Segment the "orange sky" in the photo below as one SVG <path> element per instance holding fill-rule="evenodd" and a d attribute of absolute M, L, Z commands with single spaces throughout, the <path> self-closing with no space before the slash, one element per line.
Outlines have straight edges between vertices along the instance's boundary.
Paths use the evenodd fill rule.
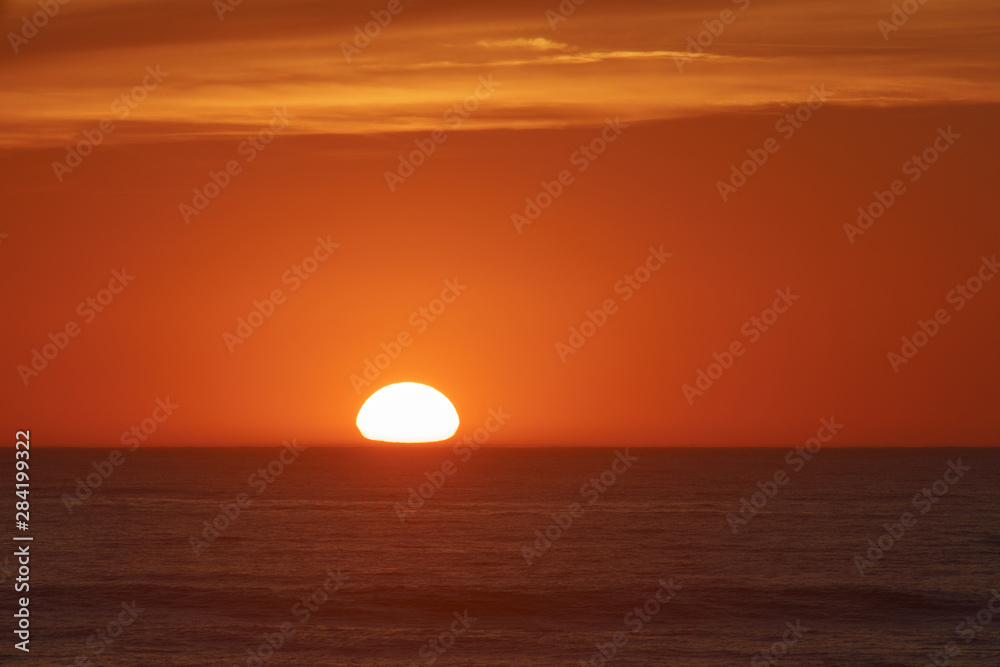
<path fill-rule="evenodd" d="M 995 350 L 1000 281 L 985 282 L 973 299 L 948 294 L 1000 250 L 996 198 L 998 16 L 986 2 L 928 2 L 885 40 L 876 22 L 891 19 L 892 3 L 686 2 L 586 2 L 553 30 L 545 15 L 557 2 L 408 2 L 349 63 L 340 44 L 390 3 L 243 2 L 220 20 L 211 2 L 70 1 L 14 53 L 10 36 L 0 59 L 0 166 L 6 214 L 0 224 L 3 292 L 13 300 L 3 341 L 3 428 L 30 428 L 39 444 L 119 444 L 121 433 L 151 415 L 159 398 L 180 405 L 148 439 L 149 444 L 358 443 L 354 418 L 368 392 L 404 379 L 432 384 L 454 400 L 465 434 L 484 424 L 492 407 L 512 415 L 490 444 L 798 444 L 815 433 L 821 418 L 833 416 L 846 426 L 832 444 L 997 444 L 1000 357 Z M 350 379 L 402 332 L 412 340 L 370 386 L 357 393 Z M 895 367 L 888 356 L 941 308 L 948 319 L 909 362 Z M 746 350 L 700 397 L 682 390 L 737 340 Z M 223 337 L 275 290 L 283 290 L 273 314 L 242 344 Z M 615 300 L 605 324 L 572 355 L 556 346 L 608 299 Z M 904 192 L 862 235 L 844 229 L 896 179 Z M 799 297 L 764 333 L 742 328 L 787 289 Z M 768 160 L 723 200 L 718 185 L 749 152 Z M 563 173 L 562 193 L 529 225 L 511 222 L 547 184 L 554 189 Z M 630 297 L 621 280 L 661 247 L 670 255 Z M 677 66 L 689 41 L 727 10 L 732 18 L 699 54 Z M 433 322 L 418 313 L 446 289 L 446 280 L 466 286 Z M 1 4 L 5 32 L 19 33 L 35 2 Z M 122 268 L 132 278 L 100 312 L 88 305 Z M 418 144 L 435 149 L 410 176 L 386 178 Z M 66 344 L 36 375 L 24 372 L 51 334 Z M 191 211 L 212 172 L 227 186 L 196 215 Z M 99 135 L 101 143 L 72 167 L 65 146 Z M 945 149 L 925 171 L 910 160 L 936 143 Z M 805 122 L 778 121 L 812 99 Z M 315 272 L 299 279 L 293 267 L 309 255 Z M 580 149 L 603 134 L 607 149 L 597 155 Z M 246 139 L 263 128 L 275 132 L 273 143 Z"/>

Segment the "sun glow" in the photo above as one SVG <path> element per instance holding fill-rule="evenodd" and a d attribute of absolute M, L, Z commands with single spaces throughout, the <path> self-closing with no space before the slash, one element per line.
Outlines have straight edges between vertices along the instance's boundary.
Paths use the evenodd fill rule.
<path fill-rule="evenodd" d="M 409 443 L 432 442 L 444 440 L 452 436 L 458 428 L 459 418 L 456 410 L 447 397 L 432 387 L 418 383 L 405 382 L 389 385 L 378 390 L 365 401 L 358 414 L 356 423 L 363 436 L 368 439 L 387 442 Z"/>

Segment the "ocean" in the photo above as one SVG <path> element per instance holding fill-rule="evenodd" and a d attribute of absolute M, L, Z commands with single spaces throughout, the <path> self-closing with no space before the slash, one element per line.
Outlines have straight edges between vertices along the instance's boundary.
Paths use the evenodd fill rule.
<path fill-rule="evenodd" d="M 514 666 L 827 667 L 994 666 L 1000 658 L 1000 449 L 715 449 L 430 447 L 326 448 L 276 445 L 262 448 L 150 449 L 33 449 L 31 461 L 31 518 L 28 542 L 15 542 L 2 562 L 8 629 L 0 663 L 44 665 L 404 666 L 509 667 Z M 30 654 L 17 650 L 11 615 L 19 596 L 30 597 Z M 30 543 L 30 593 L 14 593 L 15 549 Z M 13 456 L 0 466 L 6 479 L 13 480 Z"/>

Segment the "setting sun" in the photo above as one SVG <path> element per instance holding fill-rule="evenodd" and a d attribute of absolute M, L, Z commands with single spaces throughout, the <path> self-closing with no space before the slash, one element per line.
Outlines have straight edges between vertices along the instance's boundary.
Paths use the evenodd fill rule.
<path fill-rule="evenodd" d="M 1000 0 L 679 0 L 499 0 L 0 0 L 0 92 L 0 284 L 6 321 L 0 355 L 1 483 L 8 488 L 0 572 L 6 618 L 0 665 L 387 666 L 773 667 L 843 665 L 1000 666 L 1000 242 L 996 180 L 1000 133 Z"/>
<path fill-rule="evenodd" d="M 356 423 L 363 436 L 368 439 L 388 442 L 407 443 L 434 442 L 447 439 L 455 433 L 459 424 L 458 414 L 448 398 L 434 388 L 418 383 L 404 382 L 386 386 L 376 392 L 366 400 L 358 414 Z"/>

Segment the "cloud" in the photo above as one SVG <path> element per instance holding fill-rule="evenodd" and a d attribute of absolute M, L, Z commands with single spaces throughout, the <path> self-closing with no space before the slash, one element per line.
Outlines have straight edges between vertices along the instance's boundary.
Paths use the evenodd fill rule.
<path fill-rule="evenodd" d="M 535 38 L 521 38 L 498 40 L 481 40 L 476 44 L 489 48 L 524 48 L 544 51 L 547 50 L 564 50 L 570 47 L 566 43 L 554 42 L 545 38 L 537 37 Z"/>
<path fill-rule="evenodd" d="M 682 51 L 604 51 L 602 52 L 582 52 L 536 56 L 474 62 L 452 61 L 437 61 L 410 63 L 402 65 L 395 64 L 373 65 L 368 67 L 374 70 L 382 67 L 389 69 L 416 70 L 454 69 L 505 68 L 538 65 L 556 66 L 561 65 L 580 65 L 619 60 L 636 60 L 678 58 L 718 61 L 736 59 L 737 57 L 706 53 L 700 54 L 688 54 Z M 744 60 L 761 60 L 761 58 L 739 57 Z"/>
<path fill-rule="evenodd" d="M 601 120 L 608 112 L 642 120 L 793 102 L 813 84 L 826 83 L 837 101 L 876 106 L 966 102 L 1000 102 L 1000 65 L 993 39 L 1000 25 L 983 0 L 963 0 L 914 17 L 886 44 L 875 25 L 882 15 L 863 0 L 847 0 L 839 5 L 753 4 L 699 53 L 685 53 L 690 41 L 717 12 L 688 1 L 665 8 L 662 3 L 624 0 L 622 5 L 585 6 L 546 38 L 549 27 L 536 1 L 512 0 L 478 6 L 451 0 L 424 0 L 405 7 L 347 63 L 339 45 L 354 38 L 356 26 L 371 22 L 370 3 L 354 0 L 334 4 L 309 0 L 243 2 L 221 22 L 205 0 L 101 0 L 82 5 L 68 3 L 17 56 L 7 50 L 0 72 L 0 86 L 8 103 L 0 107 L 0 124 L 17 130 L 4 136 L 0 143 L 63 143 L 107 115 L 111 103 L 140 82 L 144 66 L 160 64 L 172 77 L 135 110 L 111 142 L 162 131 L 166 136 L 231 135 L 266 119 L 275 104 L 297 108 L 299 124 L 293 131 L 339 134 L 435 128 L 444 110 L 469 94 L 478 76 L 494 73 L 506 85 L 462 128 L 560 126 Z M 32 2 L 12 4 L 5 18 L 13 30 Z M 674 58 L 690 59 L 679 73 Z"/>

